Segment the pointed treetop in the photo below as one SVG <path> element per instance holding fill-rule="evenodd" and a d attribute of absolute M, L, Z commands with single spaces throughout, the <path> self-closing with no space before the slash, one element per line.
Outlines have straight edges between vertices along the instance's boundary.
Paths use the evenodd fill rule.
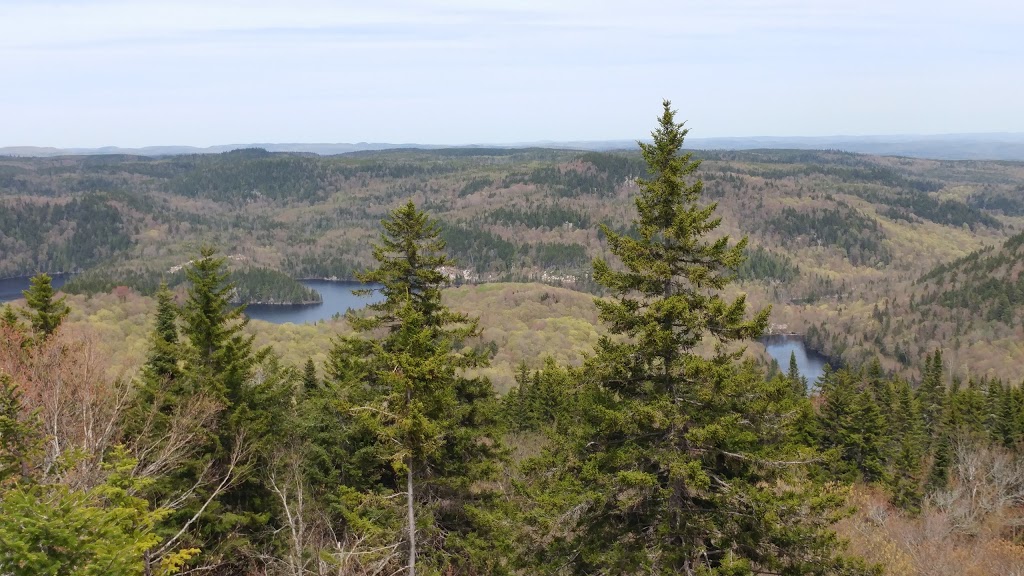
<path fill-rule="evenodd" d="M 30 288 L 22 292 L 30 309 L 23 313 L 29 320 L 34 330 L 39 333 L 45 338 L 53 333 L 69 313 L 70 309 L 66 304 L 66 296 L 54 300 L 55 292 L 51 284 L 52 280 L 50 276 L 45 273 L 40 273 L 30 279 Z"/>

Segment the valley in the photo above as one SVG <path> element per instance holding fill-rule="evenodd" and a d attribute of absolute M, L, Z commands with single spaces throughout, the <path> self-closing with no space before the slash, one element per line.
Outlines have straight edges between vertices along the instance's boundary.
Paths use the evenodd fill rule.
<path fill-rule="evenodd" d="M 96 295 L 124 285 L 143 295 L 152 295 L 162 280 L 177 286 L 184 278 L 171 271 L 190 259 L 199 245 L 208 244 L 230 255 L 241 302 L 292 303 L 310 299 L 292 278 L 335 278 L 351 280 L 372 261 L 369 247 L 381 218 L 398 203 L 410 198 L 438 220 L 457 266 L 446 272 L 458 283 L 540 282 L 600 296 L 590 272 L 590 259 L 608 254 L 601 225 L 629 233 L 636 179 L 645 173 L 637 153 L 531 149 L 456 149 L 367 151 L 326 157 L 249 149 L 217 154 L 157 157 L 115 155 L 0 159 L 0 276 L 78 271 L 68 291 Z M 706 200 L 716 202 L 724 234 L 750 237 L 748 256 L 731 291 L 745 294 L 756 307 L 772 306 L 771 322 L 803 335 L 817 352 L 854 365 L 879 355 L 886 370 L 915 375 L 923 355 L 941 348 L 952 372 L 963 379 L 977 374 L 1018 381 L 1024 378 L 1020 298 L 1014 291 L 1020 270 L 1010 264 L 999 267 L 1000 286 L 987 285 L 986 298 L 964 306 L 934 281 L 942 271 L 949 274 L 976 250 L 997 250 L 1024 226 L 1024 164 L 1015 162 L 931 160 L 800 150 L 698 151 Z"/>

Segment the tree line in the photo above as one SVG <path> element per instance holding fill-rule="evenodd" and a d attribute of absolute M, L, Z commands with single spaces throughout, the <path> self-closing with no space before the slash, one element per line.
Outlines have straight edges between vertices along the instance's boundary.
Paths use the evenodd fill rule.
<path fill-rule="evenodd" d="M 262 267 L 244 267 L 231 270 L 229 276 L 232 287 L 229 300 L 233 304 L 303 304 L 322 302 L 320 294 L 280 271 Z M 189 281 L 185 271 L 130 270 L 120 269 L 94 268 L 71 278 L 62 288 L 67 293 L 88 295 L 113 292 L 120 287 L 129 288 L 144 296 L 156 296 L 161 289 L 182 287 Z"/>

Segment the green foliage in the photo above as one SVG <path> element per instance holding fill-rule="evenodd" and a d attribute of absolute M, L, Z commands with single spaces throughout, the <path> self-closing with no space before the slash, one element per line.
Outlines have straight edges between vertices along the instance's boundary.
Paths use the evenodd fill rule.
<path fill-rule="evenodd" d="M 233 404 L 240 399 L 242 386 L 252 367 L 252 345 L 253 337 L 244 335 L 243 329 L 248 322 L 244 315 L 244 306 L 235 307 L 230 302 L 235 287 L 230 283 L 225 258 L 215 256 L 215 250 L 205 246 L 200 252 L 200 258 L 187 267 L 186 274 L 190 284 L 188 295 L 180 313 L 184 324 L 184 334 L 191 344 L 190 375 L 197 380 L 195 388 L 211 391 L 215 399 L 226 404 Z"/>
<path fill-rule="evenodd" d="M 312 418 L 340 434 L 328 441 L 350 447 L 347 454 L 340 454 L 343 463 L 363 462 L 359 470 L 337 470 L 338 463 L 320 460 L 313 481 L 342 482 L 344 496 L 338 504 L 341 515 L 357 533 L 395 538 L 402 516 L 387 498 L 389 493 L 404 492 L 409 517 L 415 524 L 405 526 L 409 564 L 436 571 L 500 573 L 504 562 L 488 553 L 501 542 L 485 506 L 495 495 L 480 483 L 495 480 L 495 463 L 500 451 L 496 436 L 496 402 L 489 381 L 461 376 L 463 369 L 483 366 L 486 358 L 465 343 L 479 334 L 477 322 L 442 305 L 440 290 L 448 281 L 438 269 L 449 264 L 438 226 L 410 202 L 395 210 L 382 224 L 385 229 L 373 250 L 378 266 L 359 276 L 363 282 L 380 284 L 385 300 L 369 306 L 369 315 L 349 315 L 349 321 L 359 335 L 337 339 L 328 368 L 332 383 L 314 395 L 322 412 Z M 316 447 L 314 454 L 324 456 L 337 452 L 328 446 Z M 344 408 L 352 417 L 330 413 Z"/>
<path fill-rule="evenodd" d="M 580 377 L 574 371 L 558 364 L 552 357 L 546 357 L 542 368 L 531 372 L 525 364 L 520 365 L 515 376 L 517 386 L 502 397 L 502 409 L 503 419 L 511 429 L 518 432 L 531 431 L 539 431 L 549 425 L 557 426 L 560 417 L 564 417 L 570 397 L 571 385 Z"/>
<path fill-rule="evenodd" d="M 919 512 L 926 496 L 948 488 L 954 459 L 954 447 L 958 445 L 1011 447 L 1018 451 L 1024 444 L 1024 392 L 1018 387 L 1011 390 L 998 381 L 971 379 L 965 387 L 956 383 L 948 389 L 944 382 L 944 369 L 941 352 L 927 355 L 916 392 L 907 380 L 882 374 L 876 359 L 865 371 L 848 369 L 825 373 L 819 392 L 818 437 L 821 448 L 834 456 L 829 463 L 831 477 L 852 481 L 872 482 L 887 489 L 893 504 L 911 513 Z"/>
<path fill-rule="evenodd" d="M 181 464 L 165 472 L 147 491 L 155 501 L 179 501 L 179 506 L 158 526 L 160 534 L 168 536 L 188 527 L 181 540 L 190 548 L 203 549 L 202 560 L 227 574 L 249 570 L 260 547 L 269 545 L 265 527 L 274 508 L 265 477 L 252 472 L 264 464 L 288 430 L 291 421 L 284 415 L 299 381 L 297 370 L 282 365 L 267 350 L 253 351 L 253 336 L 243 333 L 246 322 L 241 309 L 229 303 L 232 288 L 224 259 L 216 256 L 214 250 L 206 247 L 185 272 L 191 283 L 184 303 L 179 310 L 165 286 L 158 294 L 158 309 L 148 357 L 125 427 L 134 444 L 147 447 L 146 458 L 159 457 L 164 450 L 183 450 L 172 443 L 189 438 Z"/>
<path fill-rule="evenodd" d="M 63 575 L 76 576 L 134 576 L 143 572 L 145 554 L 162 541 L 156 533 L 156 525 L 168 512 L 161 509 L 151 510 L 147 501 L 134 495 L 144 487 L 144 482 L 132 478 L 131 472 L 135 464 L 123 448 L 117 448 L 107 459 L 103 467 L 104 481 L 93 488 L 79 489 L 57 483 L 22 482 L 8 488 L 0 494 L 0 572 L 14 576 Z M 165 567 L 156 574 L 172 574 L 177 572 L 171 567 Z"/>
<path fill-rule="evenodd" d="M 475 193 L 483 190 L 493 185 L 494 181 L 492 178 L 484 176 L 471 179 L 462 187 L 458 193 L 458 196 L 462 197 L 471 195 Z"/>
<path fill-rule="evenodd" d="M 320 386 L 320 382 L 317 373 L 317 369 L 315 364 L 311 358 L 307 358 L 303 371 L 302 383 L 303 385 L 303 391 L 307 392 L 317 390 Z"/>
<path fill-rule="evenodd" d="M 321 303 L 322 299 L 319 293 L 304 286 L 290 277 L 278 271 L 266 268 L 258 267 L 234 271 L 231 275 L 231 282 L 237 287 L 232 302 L 251 304 L 255 303 L 266 304 L 302 304 Z"/>
<path fill-rule="evenodd" d="M 576 228 L 590 229 L 591 225 L 591 220 L 588 214 L 581 211 L 569 208 L 557 203 L 553 203 L 523 208 L 502 206 L 488 213 L 486 219 L 492 222 L 509 225 L 520 225 L 530 228 L 541 228 L 556 229 L 569 225 Z"/>
<path fill-rule="evenodd" d="M 36 414 L 26 414 L 23 405 L 21 392 L 8 375 L 0 372 L 0 494 L 7 487 L 9 483 L 28 480 L 32 471 L 33 464 L 42 444 L 43 436 L 36 422 Z"/>
<path fill-rule="evenodd" d="M 472 268 L 481 273 L 492 270 L 502 271 L 507 270 L 517 252 L 516 246 L 510 242 L 495 234 L 475 226 L 468 226 L 458 222 L 447 223 L 440 227 L 440 235 L 452 256 L 461 264 Z"/>
<path fill-rule="evenodd" d="M 3 306 L 3 311 L 0 315 L 0 326 L 14 330 L 20 329 L 20 324 L 18 316 L 13 306 L 8 303 Z"/>
<path fill-rule="evenodd" d="M 640 144 L 649 177 L 639 181 L 637 238 L 628 237 L 604 227 L 610 251 L 622 261 L 617 269 L 601 259 L 594 262 L 596 280 L 614 293 L 614 299 L 597 301 L 602 318 L 621 339 L 603 338 L 583 372 L 571 420 L 560 421 L 547 452 L 528 467 L 540 492 L 548 494 L 531 520 L 538 532 L 552 534 L 536 543 L 535 558 L 554 573 L 679 574 L 828 573 L 843 568 L 835 535 L 822 528 L 833 516 L 841 499 L 802 480 L 788 460 L 806 458 L 811 450 L 794 444 L 794 421 L 782 416 L 808 400 L 793 393 L 793 385 L 782 377 L 766 382 L 752 364 L 739 364 L 728 343 L 760 336 L 767 322 L 767 310 L 745 320 L 746 304 L 742 296 L 728 303 L 720 294 L 741 262 L 746 240 L 731 245 L 728 238 L 707 239 L 719 225 L 714 205 L 701 206 L 702 181 L 686 182 L 699 165 L 680 150 L 686 133 L 666 101 L 652 144 Z M 707 338 L 719 343 L 710 359 L 695 353 L 696 346 Z M 565 526 L 552 518 L 573 518 Z"/>
<path fill-rule="evenodd" d="M 102 194 L 84 194 L 64 203 L 53 202 L 31 203 L 20 201 L 0 201 L 0 255 L 0 277 L 31 270 L 72 271 L 84 269 L 130 249 L 134 243 L 128 224 L 110 199 Z"/>
<path fill-rule="evenodd" d="M 269 153 L 254 149 L 247 152 L 238 150 L 225 153 L 222 158 L 215 156 L 194 157 L 194 166 L 170 180 L 169 187 L 176 193 L 187 196 L 207 197 L 222 202 L 254 202 L 265 198 L 272 200 L 297 199 L 308 200 L 321 198 L 323 193 L 322 181 L 328 177 L 324 166 L 314 158 Z"/>
<path fill-rule="evenodd" d="M 855 373 L 845 370 L 828 373 L 821 385 L 821 394 L 825 400 L 820 414 L 821 440 L 823 448 L 838 451 L 835 474 L 849 481 L 879 482 L 884 479 L 887 458 L 888 430 L 881 406 L 867 384 Z"/>
<path fill-rule="evenodd" d="M 892 443 L 892 454 L 890 468 L 890 479 L 893 505 L 912 512 L 918 511 L 922 498 L 922 466 L 925 450 L 924 424 L 919 403 L 915 397 L 909 383 L 901 378 L 892 383 L 895 395 L 889 435 Z"/>
<path fill-rule="evenodd" d="M 786 206 L 778 216 L 766 221 L 763 225 L 766 230 L 780 234 L 786 240 L 804 240 L 807 244 L 820 243 L 839 247 L 854 266 L 867 265 L 888 264 L 893 256 L 884 243 L 885 233 L 875 219 L 868 217 L 844 203 L 838 202 L 835 208 L 829 209 L 814 208 L 809 211 L 800 211 Z"/>
<path fill-rule="evenodd" d="M 1019 308 L 1024 304 L 1024 274 L 1020 274 L 1018 263 L 1024 255 L 1024 233 L 1009 238 L 998 250 L 991 247 L 976 251 L 962 258 L 935 267 L 920 278 L 917 283 L 932 285 L 935 289 L 924 293 L 919 300 L 919 305 L 937 305 L 952 310 L 983 311 L 986 320 L 1012 326 L 1017 322 Z"/>
<path fill-rule="evenodd" d="M 774 282 L 787 283 L 798 277 L 800 273 L 799 268 L 786 256 L 776 254 L 759 246 L 745 252 L 746 258 L 737 269 L 737 278 L 744 281 L 757 280 L 766 280 Z"/>
<path fill-rule="evenodd" d="M 584 267 L 588 262 L 586 250 L 581 244 L 548 243 L 541 243 L 535 247 L 534 263 L 543 268 L 578 269 Z"/>
<path fill-rule="evenodd" d="M 231 270 L 229 278 L 234 287 L 229 299 L 232 304 L 301 304 L 320 303 L 322 299 L 318 292 L 306 287 L 296 280 L 280 271 L 263 267 L 250 267 Z M 108 293 L 120 286 L 127 286 L 140 294 L 150 296 L 155 295 L 163 284 L 175 288 L 186 283 L 188 279 L 183 271 L 171 273 L 161 270 L 124 270 L 115 267 L 111 269 L 98 268 L 76 275 L 63 286 L 64 292 L 76 294 L 89 294 Z"/>
<path fill-rule="evenodd" d="M 41 272 L 30 280 L 30 289 L 23 291 L 28 309 L 24 313 L 34 330 L 44 338 L 50 336 L 62 322 L 70 311 L 66 304 L 66 297 L 55 299 L 55 293 L 52 287 L 50 276 Z"/>
<path fill-rule="evenodd" d="M 983 227 L 994 228 L 1001 228 L 1003 224 L 999 220 L 984 212 L 959 200 L 944 199 L 940 200 L 926 194 L 905 194 L 884 199 L 875 197 L 871 199 L 890 204 L 889 208 L 885 211 L 885 215 L 894 219 L 900 218 L 907 219 L 911 214 L 930 221 L 940 224 L 959 227 L 965 226 L 972 230 Z"/>
<path fill-rule="evenodd" d="M 614 195 L 618 187 L 624 180 L 615 173 L 587 169 L 586 166 L 572 165 L 568 166 L 548 166 L 538 167 L 526 172 L 515 172 L 504 177 L 500 184 L 504 189 L 517 184 L 532 184 L 542 188 L 555 197 L 574 198 L 586 195 L 595 195 L 599 197 L 609 197 Z M 596 155 L 586 155 L 587 158 L 592 158 Z"/>
<path fill-rule="evenodd" d="M 127 436 L 137 441 L 144 440 L 159 446 L 159 440 L 169 433 L 172 426 L 171 421 L 175 413 L 196 390 L 187 386 L 182 376 L 182 363 L 185 351 L 180 344 L 177 324 L 179 310 L 165 283 L 157 294 L 157 309 L 155 315 L 155 326 L 150 336 L 148 357 L 139 377 L 134 397 L 125 421 Z"/>
<path fill-rule="evenodd" d="M 801 396 L 806 396 L 808 392 L 808 383 L 806 377 L 800 376 L 798 365 L 796 359 L 795 352 L 792 351 L 786 376 L 795 393 Z"/>
<path fill-rule="evenodd" d="M 69 281 L 64 291 L 94 295 L 125 285 L 157 300 L 146 356 L 120 427 L 139 462 L 108 451 L 108 466 L 85 487 L 58 475 L 40 481 L 42 436 L 13 379 L 0 375 L 0 573 L 96 573 L 96 558 L 109 562 L 107 573 L 139 573 L 142 554 L 182 530 L 181 549 L 161 552 L 155 574 L 194 569 L 220 575 L 274 571 L 273 560 L 292 555 L 323 571 L 354 558 L 397 564 L 415 530 L 421 573 L 556 574 L 856 574 L 868 569 L 844 558 L 830 524 L 842 515 L 846 482 L 870 482 L 911 515 L 927 507 L 929 493 L 956 486 L 955 462 L 961 439 L 1018 451 L 1024 443 L 1024 391 L 999 380 L 976 378 L 948 387 L 941 354 L 929 355 L 918 384 L 885 373 L 894 359 L 908 367 L 924 345 L 951 348 L 950 337 L 1018 324 L 1023 291 L 1018 265 L 1024 234 L 923 275 L 909 309 L 940 316 L 937 333 L 908 335 L 900 279 L 921 272 L 920 259 L 896 275 L 869 270 L 855 279 L 829 265 L 842 253 L 854 266 L 902 268 L 912 254 L 927 261 L 981 245 L 964 230 L 988 228 L 982 238 L 1006 238 L 989 209 L 1019 213 L 1015 167 L 981 163 L 935 163 L 815 151 L 680 152 L 684 133 L 667 108 L 654 142 L 633 153 L 479 149 L 375 152 L 329 157 L 276 154 L 256 149 L 209 156 L 0 159 L 0 274 L 95 267 Z M 312 340 L 287 364 L 256 344 L 236 302 L 310 300 L 312 296 L 287 275 L 352 278 L 362 269 L 364 279 L 385 284 L 385 302 L 349 319 L 357 336 L 337 338 L 324 366 Z M 499 344 L 482 341 L 475 320 L 448 310 L 440 301 L 448 249 L 473 280 L 514 279 L 537 267 L 579 273 L 593 255 L 613 254 L 617 261 L 595 263 L 597 281 L 612 298 L 598 305 L 611 334 L 579 368 L 535 361 L 548 352 L 570 358 L 563 341 L 597 340 L 589 305 L 551 319 L 552 303 L 575 298 L 565 291 L 500 287 L 485 301 L 529 309 L 528 318 L 487 318 Z M 807 343 L 865 368 L 829 371 L 812 393 L 795 366 L 766 380 L 755 365 L 738 362 L 739 344 L 762 331 L 765 315 L 748 316 L 745 302 L 720 295 L 736 277 L 753 302 L 782 301 L 810 315 Z M 485 375 L 510 378 L 502 366 L 483 366 L 496 351 L 503 360 L 525 340 L 532 347 L 500 406 Z M 167 274 L 199 237 L 253 262 L 241 271 L 206 249 L 185 273 Z M 748 226 L 759 248 L 714 238 L 719 223 L 709 199 L 717 200 L 728 228 Z M 864 339 L 889 355 L 877 363 L 845 320 L 877 300 Z M 388 207 L 411 195 L 447 224 L 439 226 L 410 203 L 386 215 L 384 234 L 371 256 L 372 231 Z M 63 314 L 51 291 L 45 315 L 26 309 L 40 334 Z M 499 431 L 510 432 L 524 467 L 510 471 Z M 26 331 L 9 305 L 0 316 L 0 336 Z M 188 438 L 173 465 L 154 468 L 156 459 L 181 438 Z M 0 363 L 34 352 L 29 340 L 3 351 Z M 152 483 L 132 484 L 127 469 L 154 473 Z M 624 203 L 635 199 L 639 218 L 625 223 Z M 336 541 L 366 546 L 346 556 L 334 549 Z M 189 293 L 180 307 L 162 280 Z M 842 319 L 817 314 L 840 300 Z M 707 188 L 693 178 L 700 157 Z M 959 374 L 967 364 L 962 350 L 953 357 Z M 301 333 L 326 334 L 328 324 Z M 173 512 L 152 506 L 175 501 Z"/>

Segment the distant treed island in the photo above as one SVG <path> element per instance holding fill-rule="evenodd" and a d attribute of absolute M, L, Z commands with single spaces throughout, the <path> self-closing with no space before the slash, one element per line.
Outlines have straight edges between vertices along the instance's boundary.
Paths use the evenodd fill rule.
<path fill-rule="evenodd" d="M 252 148 L 216 154 L 149 156 L 109 155 L 0 158 L 0 278 L 30 277 L 23 298 L 0 307 L 0 575 L 369 575 L 374 574 L 739 575 L 1014 574 L 1024 565 L 1024 381 L 1023 162 L 996 160 L 936 160 L 813 150 L 686 151 L 684 128 L 666 101 L 651 136 L 629 151 L 505 148 L 393 149 L 326 156 Z M 244 306 L 319 303 L 305 279 L 358 280 L 378 295 L 369 306 L 310 324 L 272 324 L 247 318 Z M 757 340 L 767 334 L 794 334 L 831 361 L 820 378 L 810 382 L 796 362 L 771 362 Z M 57 290 L 50 274 L 72 274 Z"/>

